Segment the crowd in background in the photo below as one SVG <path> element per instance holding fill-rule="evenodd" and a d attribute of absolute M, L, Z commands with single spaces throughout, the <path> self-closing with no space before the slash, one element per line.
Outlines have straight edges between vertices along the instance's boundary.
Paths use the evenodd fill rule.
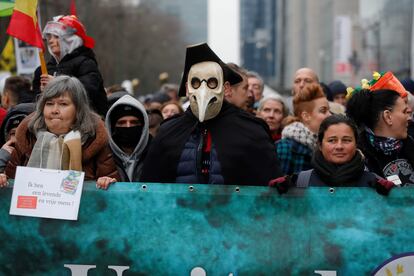
<path fill-rule="evenodd" d="M 149 96 L 136 98 L 120 85 L 105 86 L 93 50 L 94 42 L 78 19 L 72 16 L 59 16 L 48 22 L 43 32 L 52 58 L 47 64 L 48 73 L 44 74 L 37 69 L 32 82 L 20 76 L 8 77 L 1 92 L 0 124 L 0 186 L 7 186 L 7 178 L 14 178 L 16 166 L 29 166 L 42 168 L 83 170 L 86 180 L 96 180 L 98 188 L 107 189 L 110 184 L 118 181 L 133 182 L 137 181 L 275 186 L 281 192 L 285 192 L 291 187 L 336 186 L 373 187 L 386 195 L 392 187 L 414 185 L 414 155 L 412 105 L 414 82 L 410 80 L 399 81 L 391 72 L 375 73 L 371 80 L 364 80 L 360 87 L 352 88 L 338 80 L 325 84 L 320 81 L 316 73 L 310 68 L 299 68 L 292 78 L 292 94 L 286 97 L 275 93 L 264 96 L 264 81 L 258 74 L 233 63 L 224 64 L 207 46 L 190 48 L 198 54 L 187 52 L 186 65 L 181 85 L 162 82 L 159 91 Z M 204 107 L 198 90 L 205 87 L 211 95 Z M 204 70 L 211 70 L 209 77 L 202 78 Z M 200 114 L 203 107 L 207 113 Z M 220 71 L 217 77 L 210 77 Z"/>

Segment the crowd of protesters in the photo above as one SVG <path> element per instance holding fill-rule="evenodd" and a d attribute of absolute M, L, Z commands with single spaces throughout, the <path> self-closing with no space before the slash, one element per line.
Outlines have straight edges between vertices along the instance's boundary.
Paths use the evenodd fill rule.
<path fill-rule="evenodd" d="M 74 16 L 59 16 L 48 22 L 43 31 L 51 58 L 47 65 L 48 73 L 44 75 L 39 68 L 35 71 L 32 83 L 23 77 L 15 76 L 8 78 L 1 94 L 0 123 L 0 188 L 8 185 L 7 179 L 15 177 L 16 166 L 85 171 L 85 180 L 95 180 L 98 188 L 106 189 L 114 182 L 143 182 L 250 185 L 268 185 L 277 188 L 282 194 L 292 187 L 333 186 L 373 187 L 385 195 L 394 187 L 414 185 L 414 153 L 412 105 L 412 81 L 400 81 L 390 72 L 374 74 L 372 80 L 364 80 L 359 87 L 351 88 L 337 80 L 326 85 L 320 82 L 316 73 L 311 68 L 299 68 L 293 77 L 291 96 L 283 97 L 276 93 L 264 96 L 264 81 L 259 75 L 232 63 L 225 63 L 204 43 L 187 48 L 185 64 L 180 85 L 164 83 L 159 92 L 141 102 L 120 85 L 114 85 L 104 90 L 103 82 L 93 50 L 94 40 L 88 36 L 82 23 Z"/>

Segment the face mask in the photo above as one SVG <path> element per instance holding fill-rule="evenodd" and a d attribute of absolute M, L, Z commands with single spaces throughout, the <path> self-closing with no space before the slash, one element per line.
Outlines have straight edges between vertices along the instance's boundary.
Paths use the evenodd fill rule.
<path fill-rule="evenodd" d="M 191 109 L 194 115 L 198 118 L 200 122 L 214 118 L 219 113 L 222 106 L 224 96 L 223 85 L 224 84 L 223 77 L 223 71 L 220 65 L 215 62 L 208 61 L 195 64 L 190 68 L 187 81 L 188 93 Z"/>
<path fill-rule="evenodd" d="M 135 148 L 139 141 L 141 137 L 143 129 L 143 126 L 135 126 L 133 127 L 115 127 L 114 130 L 113 135 L 112 137 L 115 143 L 120 147 L 122 147 Z"/>

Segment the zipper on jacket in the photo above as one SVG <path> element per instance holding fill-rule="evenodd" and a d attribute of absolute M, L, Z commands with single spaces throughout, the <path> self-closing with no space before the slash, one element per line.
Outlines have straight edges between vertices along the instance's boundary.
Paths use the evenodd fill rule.
<path fill-rule="evenodd" d="M 206 140 L 208 130 L 206 128 L 202 128 L 200 132 L 200 141 L 197 148 L 197 155 L 196 159 L 197 165 L 196 163 L 197 169 L 197 179 L 198 179 L 200 183 L 208 183 L 209 175 L 210 174 L 207 174 L 203 173 L 203 167 L 207 166 L 209 168 L 209 164 L 204 163 L 207 162 L 209 163 L 209 160 L 205 160 L 205 158 L 203 158 L 204 152 L 203 153 L 204 148 L 204 144 Z"/>

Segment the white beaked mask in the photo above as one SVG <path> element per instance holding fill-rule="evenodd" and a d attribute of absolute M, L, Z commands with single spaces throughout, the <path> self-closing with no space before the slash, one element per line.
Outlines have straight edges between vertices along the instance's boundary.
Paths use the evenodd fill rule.
<path fill-rule="evenodd" d="M 223 86 L 224 82 L 223 74 L 223 70 L 218 63 L 209 61 L 193 64 L 189 71 L 187 81 L 188 95 L 192 112 L 199 120 L 201 122 L 214 118 L 220 112 L 223 102 L 224 94 L 224 90 Z"/>

